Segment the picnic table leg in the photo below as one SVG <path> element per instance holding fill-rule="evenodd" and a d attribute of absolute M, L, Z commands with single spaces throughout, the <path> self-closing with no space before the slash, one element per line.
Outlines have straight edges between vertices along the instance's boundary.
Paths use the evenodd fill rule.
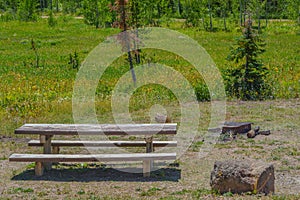
<path fill-rule="evenodd" d="M 153 167 L 153 161 L 151 160 L 145 160 L 147 161 L 143 161 L 143 173 L 144 177 L 149 177 L 150 175 L 151 168 Z M 149 137 L 145 137 L 146 145 L 146 153 L 152 153 L 154 151 L 153 144 L 153 136 Z"/>
<path fill-rule="evenodd" d="M 52 149 L 52 153 L 55 154 L 59 154 L 60 149 L 59 146 L 53 146 Z"/>
<path fill-rule="evenodd" d="M 145 137 L 146 145 L 146 153 L 150 153 L 154 152 L 153 141 L 153 136 L 149 137 Z"/>
<path fill-rule="evenodd" d="M 146 177 L 150 177 L 150 170 L 151 172 L 150 162 L 152 161 L 148 160 L 144 160 L 146 161 L 143 161 L 143 176 Z"/>
<path fill-rule="evenodd" d="M 35 175 L 38 176 L 42 176 L 44 171 L 44 168 L 42 163 L 40 162 L 36 162 L 35 165 Z"/>
<path fill-rule="evenodd" d="M 53 136 L 51 135 L 45 135 L 47 136 L 42 135 L 41 137 L 40 135 L 40 140 L 42 144 L 43 142 L 43 153 L 45 154 L 49 154 L 53 153 L 51 151 L 51 140 Z M 43 165 L 46 170 L 51 170 L 52 166 L 52 163 L 50 162 L 43 162 Z"/>

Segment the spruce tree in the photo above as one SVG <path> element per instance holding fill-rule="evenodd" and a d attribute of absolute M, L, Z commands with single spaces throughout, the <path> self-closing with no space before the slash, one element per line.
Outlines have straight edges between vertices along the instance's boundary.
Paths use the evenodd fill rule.
<path fill-rule="evenodd" d="M 252 28 L 252 20 L 249 18 L 245 23 L 245 28 L 243 29 L 242 36 L 238 38 L 234 47 L 232 47 L 228 60 L 235 62 L 236 64 L 226 71 L 227 86 L 227 90 L 231 96 L 234 96 L 243 100 L 253 100 L 262 99 L 266 98 L 269 93 L 268 87 L 265 81 L 268 70 L 261 61 L 258 57 L 261 54 L 266 50 L 264 49 L 265 43 L 261 38 Z"/>

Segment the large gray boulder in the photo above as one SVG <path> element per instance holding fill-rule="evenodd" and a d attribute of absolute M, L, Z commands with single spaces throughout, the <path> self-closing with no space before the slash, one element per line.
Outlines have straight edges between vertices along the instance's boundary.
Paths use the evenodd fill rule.
<path fill-rule="evenodd" d="M 254 160 L 229 160 L 227 161 L 217 161 L 215 162 L 213 171 L 211 173 L 211 177 L 210 184 L 213 189 L 218 191 L 222 193 L 230 192 L 239 194 L 248 192 L 257 193 L 266 193 L 264 194 L 274 193 L 274 185 L 275 179 L 274 172 L 274 168 L 272 164 L 268 164 L 260 161 Z"/>

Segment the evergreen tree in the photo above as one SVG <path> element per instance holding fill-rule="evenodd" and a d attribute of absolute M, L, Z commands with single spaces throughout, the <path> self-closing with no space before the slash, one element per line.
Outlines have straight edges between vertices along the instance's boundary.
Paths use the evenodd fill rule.
<path fill-rule="evenodd" d="M 227 60 L 233 61 L 238 64 L 227 70 L 225 79 L 227 79 L 227 90 L 231 95 L 244 100 L 249 100 L 264 99 L 268 94 L 268 88 L 265 82 L 265 78 L 268 72 L 267 68 L 262 64 L 261 60 L 258 59 L 258 56 L 264 52 L 264 48 L 265 44 L 258 34 L 256 34 L 252 28 L 252 23 L 251 19 L 248 19 L 245 24 L 245 28 L 243 31 L 243 35 L 239 38 L 237 40 L 236 46 L 232 48 Z"/>

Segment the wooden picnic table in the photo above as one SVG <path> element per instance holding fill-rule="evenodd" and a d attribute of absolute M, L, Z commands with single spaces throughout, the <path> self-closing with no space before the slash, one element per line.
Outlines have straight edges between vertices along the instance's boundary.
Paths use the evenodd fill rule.
<path fill-rule="evenodd" d="M 175 135 L 177 132 L 177 123 L 172 123 L 168 124 L 25 124 L 19 128 L 15 129 L 15 134 L 38 134 L 40 137 L 40 143 L 44 144 L 44 154 L 51 154 L 51 140 L 53 136 L 58 135 L 106 135 L 111 136 L 116 135 L 120 136 L 125 135 L 138 135 L 151 136 L 155 134 L 168 135 Z"/>
<path fill-rule="evenodd" d="M 27 155 L 15 154 L 10 157 L 10 161 L 27 161 L 36 160 L 36 165 L 41 165 L 47 169 L 51 169 L 52 163 L 48 161 L 60 160 L 66 157 L 65 161 L 74 161 L 88 158 L 83 155 L 61 155 L 57 156 L 53 155 L 51 149 L 52 146 L 57 148 L 61 145 L 66 146 L 84 146 L 85 144 L 93 146 L 101 145 L 102 146 L 110 146 L 114 145 L 119 146 L 146 146 L 146 153 L 151 153 L 154 151 L 153 144 L 153 134 L 168 135 L 175 135 L 177 132 L 177 123 L 170 123 L 168 124 L 25 124 L 15 130 L 15 134 L 34 134 L 40 137 L 39 141 L 30 141 L 29 146 L 43 146 L 43 154 L 52 154 L 47 157 L 50 159 L 46 159 L 47 156 L 35 155 L 25 154 Z M 55 141 L 55 145 L 52 144 L 52 138 L 56 135 L 96 135 L 119 136 L 134 135 L 145 136 L 145 141 L 130 142 L 126 141 L 108 142 L 110 141 L 86 141 L 82 142 L 68 141 Z M 145 157 L 144 154 L 136 155 L 132 154 L 133 159 L 137 159 L 136 156 L 140 159 L 144 161 L 144 166 L 146 174 L 150 174 L 151 157 Z M 154 143 L 157 146 L 162 146 L 166 145 L 177 146 L 177 141 L 158 141 Z M 166 154 L 157 154 L 152 157 L 158 160 L 163 159 L 168 159 L 176 157 L 176 154 L 164 155 Z M 92 155 L 87 157 L 93 162 L 93 157 L 103 158 L 102 159 L 107 161 L 107 156 L 101 155 Z M 119 154 L 116 160 L 120 159 L 129 160 L 131 154 L 123 155 Z M 116 155 L 111 154 L 112 158 Z"/>

